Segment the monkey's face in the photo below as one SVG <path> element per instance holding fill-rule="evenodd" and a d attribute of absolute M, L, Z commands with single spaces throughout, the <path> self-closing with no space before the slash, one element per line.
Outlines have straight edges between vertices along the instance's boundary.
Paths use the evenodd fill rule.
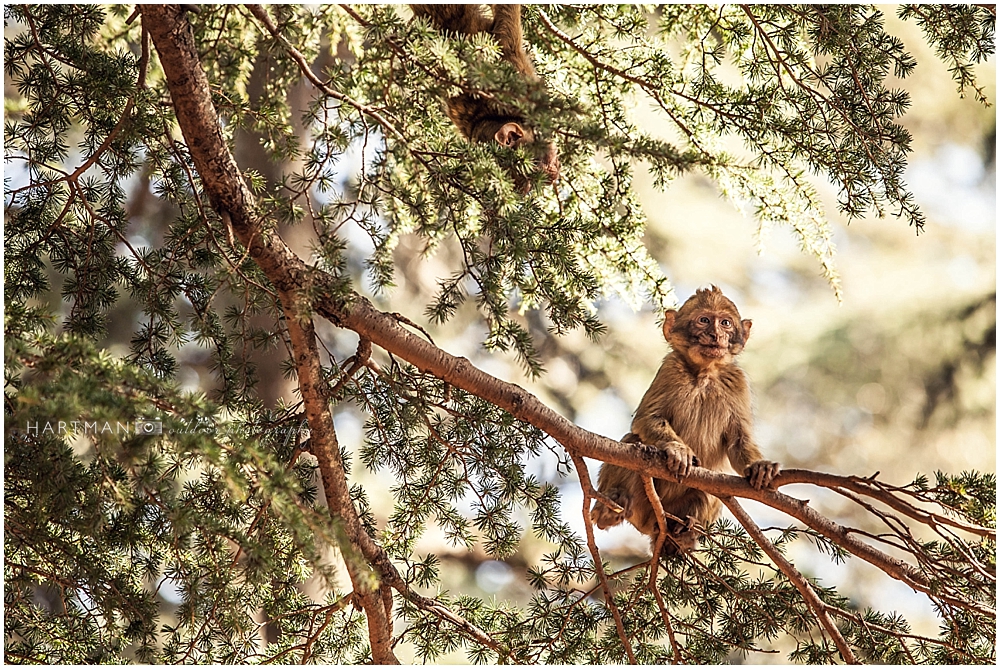
<path fill-rule="evenodd" d="M 723 295 L 717 287 L 710 290 L 700 290 L 677 311 L 666 311 L 663 329 L 665 337 L 672 347 L 700 368 L 729 364 L 744 348 L 752 324 L 750 320 L 741 320 L 734 304 Z"/>
<path fill-rule="evenodd" d="M 744 340 L 740 328 L 738 317 L 727 311 L 717 312 L 705 310 L 698 310 L 686 322 L 685 342 L 689 356 L 706 360 L 727 363 L 744 348 Z"/>

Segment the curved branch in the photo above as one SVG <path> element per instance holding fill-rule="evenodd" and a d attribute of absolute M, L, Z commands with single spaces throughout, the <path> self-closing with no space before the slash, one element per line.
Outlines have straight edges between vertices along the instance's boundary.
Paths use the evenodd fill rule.
<path fill-rule="evenodd" d="M 649 582 L 649 588 L 652 592 L 657 603 L 671 646 L 674 664 L 684 664 L 666 605 L 657 583 L 657 573 L 662 549 L 668 533 L 666 514 L 652 478 L 644 475 L 642 479 L 646 494 L 650 502 L 657 520 L 658 533 L 653 545 L 652 556 L 650 561 Z"/>
<path fill-rule="evenodd" d="M 605 601 L 613 616 L 618 634 L 631 664 L 636 664 L 636 659 L 619 610 L 613 599 L 613 595 L 610 588 L 593 532 L 593 524 L 589 514 L 592 498 L 595 492 L 589 476 L 589 472 L 584 461 L 571 453 L 572 458 L 577 469 L 583 493 L 583 515 L 587 542 L 601 586 L 605 596 Z"/>
<path fill-rule="evenodd" d="M 406 331 L 390 316 L 375 309 L 367 299 L 356 295 L 349 304 L 330 295 L 319 298 L 315 308 L 334 324 L 351 329 L 425 372 L 489 401 L 550 435 L 572 453 L 606 462 L 668 480 L 676 480 L 668 470 L 658 450 L 642 445 L 626 445 L 580 428 L 545 405 L 521 387 L 498 379 L 475 367 L 465 358 L 453 356 Z M 774 490 L 756 490 L 743 479 L 702 468 L 694 468 L 683 483 L 717 496 L 735 496 L 756 500 L 790 515 L 851 553 L 869 562 L 890 576 L 903 582 L 915 590 L 964 609 L 972 608 L 988 615 L 994 615 L 994 610 L 969 603 L 959 596 L 935 592 L 928 577 L 920 570 L 904 561 L 893 557 L 856 538 L 851 529 L 829 520 L 803 501 Z M 780 473 L 773 485 L 780 486 L 787 482 Z"/>
<path fill-rule="evenodd" d="M 300 387 L 310 428 L 314 454 L 319 462 L 329 508 L 344 520 L 350 542 L 376 570 L 384 582 L 417 606 L 449 622 L 478 642 L 504 656 L 508 652 L 486 633 L 438 603 L 413 592 L 383 551 L 364 530 L 350 497 L 328 406 L 329 391 L 321 374 L 315 335 L 304 294 L 311 285 L 315 272 L 298 258 L 274 232 L 264 229 L 256 215 L 254 198 L 239 175 L 239 169 L 223 139 L 205 75 L 198 60 L 190 27 L 177 6 L 142 6 L 170 88 L 176 115 L 205 190 L 214 208 L 279 291 L 292 341 Z M 368 620 L 374 660 L 378 664 L 397 663 L 391 649 L 391 621 L 385 591 L 382 602 L 373 601 L 375 596 L 360 599 Z M 352 579 L 362 581 L 364 576 L 347 560 Z M 359 357 L 365 357 L 367 346 L 359 345 Z M 356 581 L 355 589 L 360 592 L 367 590 Z"/>
<path fill-rule="evenodd" d="M 253 197 L 238 175 L 239 169 L 222 136 L 218 118 L 211 100 L 209 83 L 198 58 L 192 30 L 180 7 L 148 5 L 142 8 L 143 24 L 152 37 L 161 61 L 181 129 L 212 204 L 252 254 L 254 238 L 261 239 L 253 222 Z M 300 391 L 309 425 L 312 450 L 318 461 L 328 508 L 341 519 L 351 546 L 356 548 L 367 535 L 353 504 L 327 399 L 328 387 L 323 377 L 310 306 L 304 297 L 309 281 L 292 281 L 277 284 L 292 347 Z M 377 664 L 399 664 L 392 651 L 391 595 L 386 587 L 377 583 L 350 550 L 343 550 L 344 557 L 355 592 L 366 615 L 373 662 Z M 225 198 L 235 198 L 242 206 L 232 208 Z M 220 169 L 227 174 L 225 179 L 213 180 Z"/>

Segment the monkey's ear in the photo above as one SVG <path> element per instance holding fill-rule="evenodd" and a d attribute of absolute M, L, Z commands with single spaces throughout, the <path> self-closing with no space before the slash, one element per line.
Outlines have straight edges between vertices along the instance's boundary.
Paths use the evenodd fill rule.
<path fill-rule="evenodd" d="M 741 324 L 743 329 L 743 337 L 744 343 L 749 339 L 752 322 L 750 319 L 741 320 Z"/>
<path fill-rule="evenodd" d="M 496 133 L 495 136 L 496 141 L 503 146 L 510 148 L 516 147 L 526 135 L 525 130 L 521 125 L 512 121 L 504 124 Z"/>
<path fill-rule="evenodd" d="M 666 311 L 664 314 L 664 320 L 662 328 L 664 338 L 668 340 L 676 320 L 677 311 L 672 309 Z"/>

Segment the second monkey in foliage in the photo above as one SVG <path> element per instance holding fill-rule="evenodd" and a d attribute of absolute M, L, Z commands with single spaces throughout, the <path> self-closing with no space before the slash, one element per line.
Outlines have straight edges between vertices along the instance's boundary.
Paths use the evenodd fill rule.
<path fill-rule="evenodd" d="M 554 183 L 559 177 L 560 165 L 555 145 L 551 142 L 539 139 L 534 128 L 520 111 L 498 102 L 490 96 L 470 92 L 451 97 L 447 102 L 447 113 L 464 137 L 472 141 L 483 142 L 495 141 L 508 148 L 524 148 L 534 157 L 536 166 Z M 486 16 L 481 5 L 469 4 L 454 5 L 444 4 L 412 4 L 411 8 L 415 16 L 425 18 L 440 30 L 461 35 L 471 35 L 483 32 L 491 34 L 501 47 L 502 57 L 532 84 L 542 85 L 524 48 L 520 5 L 492 4 L 492 17 Z M 526 176 L 514 174 L 515 183 L 521 192 L 526 192 L 531 188 Z"/>
<path fill-rule="evenodd" d="M 751 437 L 751 397 L 747 377 L 734 361 L 742 351 L 750 333 L 751 320 L 741 320 L 737 308 L 716 286 L 698 291 L 677 311 L 670 310 L 664 315 L 663 334 L 672 347 L 639 405 L 629 434 L 621 441 L 651 445 L 663 451 L 668 469 L 679 478 L 686 476 L 693 465 L 721 471 L 726 460 L 757 489 L 769 486 L 779 471 L 779 464 L 765 460 Z M 627 521 L 650 537 L 658 536 L 657 520 L 639 472 L 604 463 L 599 473 L 598 490 L 622 509 L 618 511 L 597 500 L 591 511 L 591 519 L 602 529 Z M 667 536 L 662 549 L 665 555 L 692 550 L 697 542 L 696 525 L 706 527 L 719 517 L 721 502 L 707 493 L 670 481 L 654 479 L 655 488 L 667 517 Z"/>

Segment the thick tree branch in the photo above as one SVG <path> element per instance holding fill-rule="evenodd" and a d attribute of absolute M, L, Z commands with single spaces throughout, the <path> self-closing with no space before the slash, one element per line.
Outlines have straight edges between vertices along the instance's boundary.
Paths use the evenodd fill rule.
<path fill-rule="evenodd" d="M 341 518 L 352 547 L 359 546 L 361 534 L 367 536 L 353 505 L 328 402 L 311 313 L 299 313 L 305 302 L 300 296 L 281 292 L 280 297 L 292 345 L 299 386 L 309 427 L 312 452 L 317 458 L 328 507 Z M 345 561 L 356 593 L 367 618 L 373 661 L 378 664 L 394 664 L 398 662 L 392 652 L 391 596 L 385 584 L 379 584 L 365 572 L 367 566 L 345 551 Z"/>
<path fill-rule="evenodd" d="M 165 73 L 179 123 L 212 204 L 224 219 L 228 213 L 233 230 L 253 255 L 255 242 L 270 242 L 283 255 L 270 258 L 276 262 L 295 255 L 272 234 L 255 234 L 257 226 L 253 222 L 253 198 L 240 177 L 238 167 L 224 142 L 216 113 L 211 101 L 209 83 L 199 62 L 191 28 L 179 6 L 143 6 L 143 24 L 152 37 Z M 351 545 L 358 548 L 362 535 L 367 536 L 352 502 L 329 407 L 309 304 L 300 292 L 309 282 L 276 282 L 290 336 L 300 391 L 310 429 L 312 452 L 317 457 L 328 507 L 333 514 L 341 519 Z M 391 595 L 347 548 L 344 557 L 353 586 L 367 619 L 373 661 L 377 664 L 399 664 L 392 651 Z M 229 176 L 211 183 L 205 176 L 221 174 Z"/>
<path fill-rule="evenodd" d="M 552 436 L 572 453 L 614 464 L 667 480 L 674 480 L 657 449 L 641 445 L 623 444 L 580 428 L 545 405 L 521 387 L 500 380 L 476 368 L 467 359 L 453 356 L 403 329 L 392 317 L 377 310 L 364 297 L 356 297 L 350 305 L 331 297 L 318 300 L 317 310 L 337 325 L 351 329 L 394 354 L 408 361 L 419 369 L 491 402 Z M 803 501 L 774 490 L 755 490 L 745 479 L 695 467 L 683 483 L 718 496 L 738 496 L 762 502 L 797 519 L 851 553 L 865 560 L 916 590 L 963 608 L 969 608 L 970 604 L 959 597 L 932 591 L 929 580 L 923 572 L 902 560 L 893 557 L 856 538 L 851 530 L 826 518 Z M 780 486 L 786 483 L 780 474 L 773 484 Z M 972 607 L 991 615 L 991 609 Z"/>
<path fill-rule="evenodd" d="M 377 571 L 380 578 L 415 605 L 449 622 L 473 639 L 504 656 L 508 652 L 484 632 L 443 606 L 412 591 L 383 551 L 364 531 L 350 498 L 326 398 L 329 393 L 322 384 L 313 327 L 308 316 L 310 307 L 299 298 L 312 284 L 313 278 L 330 279 L 316 272 L 297 257 L 272 230 L 265 228 L 255 215 L 254 198 L 240 176 L 239 169 L 222 137 L 217 115 L 211 101 L 209 86 L 199 61 L 190 28 L 177 6 L 143 6 L 144 25 L 149 29 L 166 75 L 177 117 L 205 190 L 214 208 L 279 291 L 293 343 L 300 387 L 307 410 L 314 452 L 319 462 L 329 508 L 345 521 L 350 541 Z M 374 660 L 381 664 L 396 662 L 388 646 L 392 637 L 387 607 L 362 599 L 368 617 Z M 362 574 L 352 573 L 352 577 L 361 580 Z"/>

